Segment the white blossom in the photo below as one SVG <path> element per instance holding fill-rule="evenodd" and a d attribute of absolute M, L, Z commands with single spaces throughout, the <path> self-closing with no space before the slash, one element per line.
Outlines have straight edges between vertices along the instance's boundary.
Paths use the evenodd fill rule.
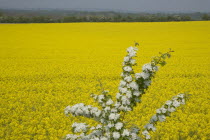
<path fill-rule="evenodd" d="M 104 137 L 103 137 L 99 140 L 108 140 L 108 138 Z"/>
<path fill-rule="evenodd" d="M 130 134 L 129 130 L 125 129 L 124 128 L 122 135 L 123 136 L 129 136 Z"/>
<path fill-rule="evenodd" d="M 145 82 L 144 80 L 144 83 L 146 87 L 150 85 L 151 83 L 151 81 L 150 80 L 146 80 Z"/>
<path fill-rule="evenodd" d="M 110 105 L 114 103 L 110 98 L 106 103 L 106 105 Z"/>
<path fill-rule="evenodd" d="M 130 62 L 132 65 L 136 64 L 136 60 L 135 59 L 131 59 Z"/>
<path fill-rule="evenodd" d="M 160 114 L 161 112 L 160 108 L 159 110 L 158 108 L 156 111 L 157 114 Z"/>
<path fill-rule="evenodd" d="M 146 130 L 141 133 L 145 136 L 146 139 L 150 139 L 151 138 L 148 131 Z"/>
<path fill-rule="evenodd" d="M 156 129 L 153 124 L 148 124 L 144 127 L 148 130 L 150 130 L 155 131 Z"/>
<path fill-rule="evenodd" d="M 116 102 L 115 105 L 116 109 L 117 108 L 121 105 L 120 102 Z"/>
<path fill-rule="evenodd" d="M 66 115 L 70 112 L 71 108 L 70 106 L 67 106 L 64 111 L 64 112 Z"/>
<path fill-rule="evenodd" d="M 89 139 L 92 140 L 101 140 L 97 137 L 93 137 L 95 138 Z"/>
<path fill-rule="evenodd" d="M 118 132 L 113 132 L 113 138 L 115 139 L 119 139 L 120 137 L 120 133 Z"/>
<path fill-rule="evenodd" d="M 146 130 L 141 133 L 144 135 L 144 136 L 149 134 L 150 133 Z"/>
<path fill-rule="evenodd" d="M 168 110 L 169 112 L 173 112 L 177 110 L 173 107 L 169 107 Z"/>
<path fill-rule="evenodd" d="M 105 135 L 106 136 L 110 139 L 111 133 L 110 132 L 106 132 Z"/>
<path fill-rule="evenodd" d="M 152 71 L 152 67 L 151 63 L 146 63 L 148 64 L 144 64 L 142 68 L 143 71 Z"/>
<path fill-rule="evenodd" d="M 166 119 L 165 115 L 158 115 L 158 118 L 160 122 L 166 121 L 164 120 Z"/>
<path fill-rule="evenodd" d="M 122 96 L 121 101 L 122 99 L 122 104 L 127 105 L 125 104 L 129 105 L 130 103 L 129 99 L 125 96 Z"/>
<path fill-rule="evenodd" d="M 87 127 L 89 127 L 84 123 L 75 123 L 77 122 L 73 123 L 72 127 L 74 128 L 74 132 L 76 133 L 80 132 L 84 131 L 83 132 L 87 131 Z"/>
<path fill-rule="evenodd" d="M 137 83 L 133 81 L 134 82 L 132 82 L 128 85 L 134 90 L 138 90 L 139 87 Z"/>
<path fill-rule="evenodd" d="M 132 97 L 132 93 L 129 89 L 126 93 L 126 95 L 129 99 L 130 98 Z"/>
<path fill-rule="evenodd" d="M 153 115 L 151 119 L 151 122 L 156 122 L 158 119 L 156 115 Z"/>
<path fill-rule="evenodd" d="M 111 110 L 112 109 L 108 106 L 104 108 L 104 111 L 107 112 Z"/>
<path fill-rule="evenodd" d="M 141 73 L 135 73 L 135 78 L 137 79 L 141 78 Z"/>
<path fill-rule="evenodd" d="M 123 77 L 127 76 L 125 75 L 123 71 L 120 76 Z"/>
<path fill-rule="evenodd" d="M 90 111 L 91 114 L 96 114 L 94 113 L 98 111 L 98 108 L 94 107 L 92 107 Z"/>
<path fill-rule="evenodd" d="M 167 100 L 165 104 L 169 106 L 170 104 L 171 106 L 172 102 L 173 101 L 169 100 L 168 101 Z"/>
<path fill-rule="evenodd" d="M 166 109 L 162 107 L 161 109 L 160 107 L 160 109 L 162 113 L 166 113 L 167 111 L 167 109 Z"/>
<path fill-rule="evenodd" d="M 123 79 L 127 82 L 131 82 L 132 80 L 132 76 L 127 76 Z"/>
<path fill-rule="evenodd" d="M 173 106 L 176 107 L 180 106 L 180 103 L 176 100 L 173 101 Z"/>
<path fill-rule="evenodd" d="M 132 47 L 132 46 L 127 49 L 127 50 L 129 57 L 133 57 L 136 56 L 136 52 L 137 48 L 136 47 Z"/>
<path fill-rule="evenodd" d="M 131 128 L 131 133 L 138 133 L 140 129 L 135 127 Z"/>
<path fill-rule="evenodd" d="M 93 126 L 89 129 L 92 130 L 97 129 Z"/>
<path fill-rule="evenodd" d="M 104 95 L 99 95 L 98 98 L 98 102 L 100 103 L 104 101 L 101 101 L 105 98 Z"/>
<path fill-rule="evenodd" d="M 79 137 L 79 136 L 71 134 L 67 134 L 66 137 L 66 139 L 75 140 Z"/>
<path fill-rule="evenodd" d="M 112 113 L 116 113 L 118 110 L 116 108 L 112 108 L 111 111 Z"/>
<path fill-rule="evenodd" d="M 182 99 L 180 103 L 181 104 L 185 104 L 185 99 Z"/>
<path fill-rule="evenodd" d="M 125 66 L 123 69 L 125 70 L 123 71 L 130 72 L 132 71 L 132 68 L 129 66 Z"/>
<path fill-rule="evenodd" d="M 119 130 L 123 127 L 123 123 L 119 122 L 115 124 L 115 127 L 118 131 Z"/>
<path fill-rule="evenodd" d="M 136 133 L 131 133 L 132 140 L 136 140 L 138 137 Z"/>
<path fill-rule="evenodd" d="M 120 114 L 115 113 L 111 113 L 109 116 L 109 120 L 115 120 L 116 121 L 120 116 Z"/>
<path fill-rule="evenodd" d="M 129 62 L 130 58 L 126 56 L 125 58 L 124 56 L 124 62 Z"/>
<path fill-rule="evenodd" d="M 150 74 L 148 73 L 142 72 L 141 75 L 143 79 L 148 79 L 150 76 Z"/>
<path fill-rule="evenodd" d="M 151 136 L 150 135 L 146 135 L 145 139 L 146 138 L 147 139 L 151 139 Z"/>
<path fill-rule="evenodd" d="M 140 91 L 136 90 L 135 90 L 133 94 L 136 96 L 138 96 L 142 93 Z"/>
<path fill-rule="evenodd" d="M 117 100 L 118 99 L 122 96 L 120 93 L 117 93 L 116 96 Z"/>
<path fill-rule="evenodd" d="M 99 110 L 95 112 L 95 116 L 98 117 L 100 116 L 101 112 L 100 110 Z"/>
<path fill-rule="evenodd" d="M 101 118 L 103 119 L 100 119 L 100 122 L 103 123 L 105 122 L 105 119 Z"/>
<path fill-rule="evenodd" d="M 97 129 L 99 129 L 103 127 L 101 125 L 97 125 L 96 128 Z"/>
<path fill-rule="evenodd" d="M 126 93 L 127 92 L 127 88 L 119 88 L 120 92 L 122 93 Z"/>
<path fill-rule="evenodd" d="M 153 66 L 153 71 L 158 71 L 159 67 L 157 66 Z"/>
<path fill-rule="evenodd" d="M 127 111 L 126 110 L 126 108 L 122 105 L 118 108 L 121 110 Z"/>
<path fill-rule="evenodd" d="M 126 82 L 123 80 L 121 80 L 120 83 L 120 87 L 122 87 L 126 86 Z"/>
<path fill-rule="evenodd" d="M 124 111 L 131 111 L 132 109 L 130 107 L 126 106 L 124 107 Z"/>

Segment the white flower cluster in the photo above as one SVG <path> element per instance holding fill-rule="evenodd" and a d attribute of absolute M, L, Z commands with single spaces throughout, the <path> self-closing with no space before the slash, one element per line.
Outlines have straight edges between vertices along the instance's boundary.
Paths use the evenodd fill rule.
<path fill-rule="evenodd" d="M 83 116 L 94 119 L 100 123 L 100 124 L 94 127 L 90 127 L 84 123 L 77 123 L 75 122 L 72 126 L 74 134 L 68 134 L 65 139 L 76 140 L 116 140 L 120 139 L 127 140 L 138 140 L 142 139 L 138 136 L 139 130 L 138 128 L 134 128 L 130 130 L 126 129 L 126 125 L 121 114 L 132 110 L 140 100 L 145 91 L 151 83 L 151 79 L 158 70 L 158 66 L 159 62 L 154 60 L 150 63 L 143 65 L 141 73 L 134 73 L 133 66 L 136 65 L 135 59 L 132 58 L 136 56 L 137 47 L 129 47 L 127 50 L 128 54 L 124 59 L 122 70 L 121 79 L 119 87 L 119 91 L 116 95 L 117 100 L 115 103 L 112 99 L 111 95 L 108 94 L 108 91 L 104 91 L 101 95 L 96 95 L 92 94 L 92 96 L 97 103 L 103 108 L 100 111 L 97 107 L 93 107 L 89 105 L 84 105 L 83 103 L 77 104 L 73 106 L 67 106 L 65 110 L 65 115 L 71 114 L 75 116 Z M 150 123 L 145 126 L 145 131 L 142 133 L 145 139 L 150 139 L 149 131 L 156 131 L 155 124 L 158 121 L 164 121 L 166 116 L 170 115 L 171 112 L 175 111 L 175 108 L 185 103 L 184 96 L 183 94 L 179 94 L 179 95 L 173 98 L 173 100 L 167 101 L 165 105 L 159 109 L 158 109 L 156 114 L 151 118 Z M 78 136 L 77 133 L 81 133 Z"/>
<path fill-rule="evenodd" d="M 152 63 L 148 63 L 144 65 L 143 64 L 142 71 L 141 73 L 137 73 L 136 72 L 135 77 L 139 83 L 142 83 L 142 87 L 143 89 L 147 89 L 150 85 L 151 83 L 151 79 L 155 74 L 158 70 L 159 69 L 158 66 L 154 65 L 150 64 Z"/>
<path fill-rule="evenodd" d="M 73 123 L 72 127 L 74 132 L 76 133 L 81 132 L 86 132 L 87 130 L 88 125 L 87 125 L 84 123 L 75 123 L 77 122 Z"/>
<path fill-rule="evenodd" d="M 132 110 L 132 106 L 136 103 L 131 101 L 135 100 L 138 100 L 141 93 L 139 90 L 139 86 L 136 81 L 136 78 L 135 78 L 132 66 L 133 66 L 137 63 L 135 63 L 135 59 L 132 58 L 136 56 L 136 51 L 139 50 L 135 47 L 129 47 L 127 50 L 128 54 L 127 55 L 124 59 L 123 66 L 123 71 L 121 75 L 122 79 L 120 82 L 119 89 L 119 94 L 118 92 L 116 96 L 117 100 L 117 103 L 116 101 L 115 107 L 121 111 L 128 111 Z"/>
<path fill-rule="evenodd" d="M 156 129 L 155 125 L 158 121 L 161 122 L 165 121 L 165 120 L 168 115 L 169 117 L 172 112 L 176 111 L 176 108 L 180 106 L 181 104 L 185 104 L 185 95 L 183 94 L 179 94 L 176 96 L 172 98 L 174 99 L 166 101 L 166 103 L 160 108 L 156 110 L 156 114 L 152 116 L 151 120 L 150 118 L 150 123 L 149 123 L 143 127 L 146 129 L 141 133 L 145 136 L 146 139 L 151 139 L 151 136 L 149 135 L 149 131 L 155 131 Z"/>
<path fill-rule="evenodd" d="M 85 105 L 82 103 L 78 103 L 80 104 L 77 104 L 71 107 L 69 106 L 66 107 L 64 113 L 67 115 L 70 113 L 75 116 L 84 116 L 90 118 L 98 118 L 101 114 L 101 109 L 100 111 L 97 107 L 93 107 L 90 105 Z"/>

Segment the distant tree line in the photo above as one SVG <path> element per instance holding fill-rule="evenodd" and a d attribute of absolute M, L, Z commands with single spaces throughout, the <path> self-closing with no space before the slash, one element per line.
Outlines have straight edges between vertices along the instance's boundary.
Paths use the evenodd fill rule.
<path fill-rule="evenodd" d="M 188 16 L 168 16 L 164 17 L 150 16 L 130 17 L 131 16 L 123 17 L 119 15 L 117 16 L 112 17 L 90 16 L 85 17 L 67 16 L 62 18 L 56 19 L 44 16 L 40 16 L 28 17 L 20 16 L 16 17 L 12 16 L 1 16 L 0 19 L 0 23 L 59 23 L 78 22 L 157 22 L 176 21 L 189 21 L 192 19 Z"/>
<path fill-rule="evenodd" d="M 182 15 L 172 15 L 162 16 L 152 15 L 148 15 L 142 16 L 144 15 L 138 16 L 124 16 L 120 15 L 110 16 L 101 16 L 97 15 L 91 16 L 93 15 L 87 16 L 66 16 L 57 18 L 53 18 L 48 16 L 34 16 L 30 17 L 22 16 L 6 16 L 1 13 L 0 14 L 0 23 L 60 23 L 79 22 L 158 22 L 177 21 L 192 21 L 191 17 L 190 16 Z M 202 17 L 202 20 L 210 20 L 210 16 L 208 14 L 204 14 Z"/>

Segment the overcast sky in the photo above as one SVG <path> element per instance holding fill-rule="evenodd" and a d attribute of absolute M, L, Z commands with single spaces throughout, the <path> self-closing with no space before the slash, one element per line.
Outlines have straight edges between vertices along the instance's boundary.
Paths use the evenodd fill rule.
<path fill-rule="evenodd" d="M 64 9 L 62 8 L 69 9 L 97 9 L 120 10 L 135 11 L 139 12 L 148 11 L 167 11 L 184 12 L 182 11 L 189 12 L 196 12 L 194 11 L 203 12 L 210 12 L 210 0 L 0 0 L 0 8 L 19 8 L 23 9 L 28 8 L 53 8 Z"/>

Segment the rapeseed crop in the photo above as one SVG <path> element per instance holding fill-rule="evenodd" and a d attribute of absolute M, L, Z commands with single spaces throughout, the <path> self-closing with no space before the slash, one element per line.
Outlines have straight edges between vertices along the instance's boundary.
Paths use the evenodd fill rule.
<path fill-rule="evenodd" d="M 187 92 L 191 94 L 190 98 L 188 102 L 163 123 L 157 124 L 157 131 L 153 133 L 152 138 L 157 139 L 184 139 L 195 140 L 199 139 L 208 140 L 210 137 L 210 97 L 209 78 L 210 74 L 209 70 L 210 38 L 210 22 L 169 22 L 165 23 L 84 23 L 62 24 L 0 24 L 0 94 L 1 120 L 0 139 L 50 139 L 54 140 L 62 138 L 70 132 L 72 122 L 89 122 L 89 125 L 97 123 L 82 117 L 76 118 L 71 115 L 68 119 L 64 114 L 64 108 L 68 105 L 73 105 L 80 102 L 97 106 L 89 95 L 93 93 L 97 94 L 106 89 L 114 96 L 117 92 L 117 88 L 120 80 L 121 66 L 121 62 L 125 55 L 125 49 L 135 41 L 139 42 L 140 46 L 137 61 L 141 63 L 135 67 L 137 71 L 141 69 L 142 64 L 148 63 L 157 53 L 167 51 L 170 47 L 175 51 L 172 57 L 168 62 L 167 67 L 163 67 L 157 74 L 146 94 L 142 98 L 142 103 L 136 107 L 133 111 L 125 115 L 128 125 L 135 124 L 142 128 L 148 121 L 155 112 L 155 109 L 159 108 L 170 98 L 178 93 Z"/>

